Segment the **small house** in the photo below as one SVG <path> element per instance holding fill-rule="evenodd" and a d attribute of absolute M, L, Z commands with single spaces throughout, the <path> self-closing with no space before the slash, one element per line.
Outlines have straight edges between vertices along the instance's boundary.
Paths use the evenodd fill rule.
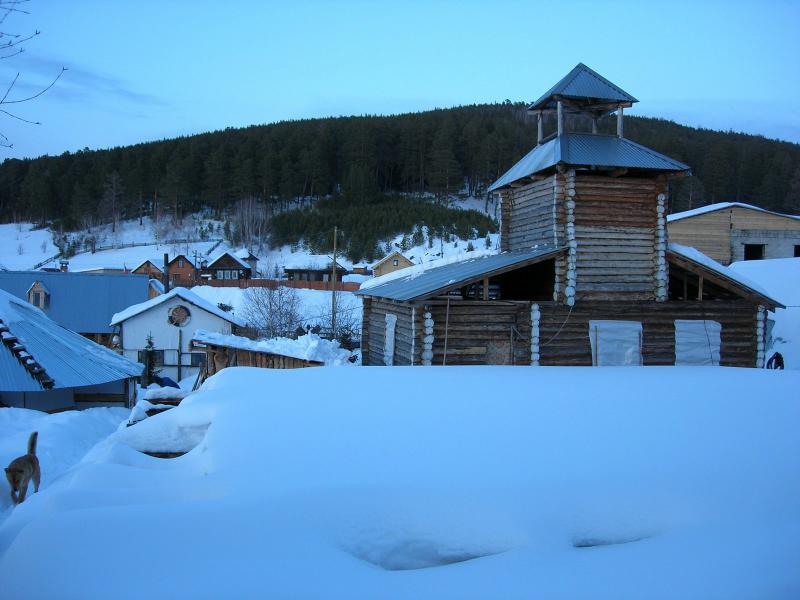
<path fill-rule="evenodd" d="M 148 259 L 135 267 L 131 272 L 134 274 L 139 274 L 146 275 L 151 279 L 156 279 L 161 280 L 163 277 L 163 270 L 157 265 L 155 260 Z"/>
<path fill-rule="evenodd" d="M 60 325 L 105 346 L 112 346 L 113 328 L 108 324 L 112 316 L 128 306 L 147 300 L 150 294 L 149 279 L 143 275 L 119 274 L 96 274 L 73 272 L 5 271 L 0 273 L 0 288 L 5 291 L 40 308 L 47 316 Z"/>
<path fill-rule="evenodd" d="M 187 377 L 196 376 L 205 362 L 205 353 L 195 351 L 190 343 L 196 328 L 223 334 L 235 333 L 235 327 L 244 327 L 244 321 L 209 302 L 187 289 L 179 287 L 147 301 L 129 307 L 112 316 L 110 324 L 118 330 L 123 355 L 131 360 L 144 362 L 144 353 L 148 343 L 148 338 L 152 339 L 156 367 L 163 375 L 178 381 Z"/>
<path fill-rule="evenodd" d="M 0 406 L 27 408 L 47 411 L 104 406 L 132 407 L 136 400 L 136 379 L 142 372 L 142 365 L 127 359 L 58 324 L 47 316 L 43 310 L 7 292 L 0 290 Z"/>
<path fill-rule="evenodd" d="M 379 261 L 372 265 L 373 276 L 378 277 L 413 265 L 413 262 L 397 251 L 391 253 Z"/>
<path fill-rule="evenodd" d="M 800 257 L 800 216 L 777 213 L 754 206 L 736 202 L 723 202 L 669 215 L 666 220 L 670 240 L 696 248 L 726 266 L 734 261 Z"/>
<path fill-rule="evenodd" d="M 767 311 L 782 306 L 760 288 L 691 247 L 667 242 L 666 211 L 669 179 L 689 172 L 689 166 L 624 138 L 623 111 L 638 100 L 581 63 L 527 109 L 537 123 L 537 145 L 489 187 L 501 200 L 501 253 L 417 267 L 365 282 L 357 293 L 363 298 L 362 363 L 368 365 L 712 365 L 763 367 Z M 616 134 L 600 133 L 599 121 L 606 117 L 615 120 Z M 545 116 L 554 116 L 554 130 L 545 136 Z"/>
<path fill-rule="evenodd" d="M 199 269 L 190 258 L 183 254 L 178 254 L 167 263 L 167 272 L 169 279 L 170 287 L 194 286 L 199 281 Z"/>
<path fill-rule="evenodd" d="M 219 280 L 231 280 L 250 279 L 253 274 L 253 270 L 250 264 L 243 259 L 230 252 L 224 252 L 208 263 L 204 270 L 204 274 L 208 275 L 210 279 Z"/>
<path fill-rule="evenodd" d="M 304 263 L 290 264 L 284 265 L 283 269 L 287 279 L 293 281 L 330 282 L 335 272 L 335 280 L 341 282 L 344 276 L 348 274 L 348 269 L 336 260 L 335 267 L 332 257 L 324 257 L 326 262 L 310 258 Z"/>

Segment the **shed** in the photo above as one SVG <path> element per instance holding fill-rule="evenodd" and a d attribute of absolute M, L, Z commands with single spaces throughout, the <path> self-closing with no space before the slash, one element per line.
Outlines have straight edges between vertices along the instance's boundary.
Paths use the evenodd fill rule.
<path fill-rule="evenodd" d="M 667 224 L 670 240 L 696 248 L 719 262 L 726 265 L 736 261 L 796 257 L 800 257 L 800 215 L 782 214 L 751 205 L 737 202 L 721 202 L 667 216 Z"/>
<path fill-rule="evenodd" d="M 331 276 L 335 271 L 336 281 L 342 281 L 343 277 L 348 274 L 348 269 L 336 260 L 334 271 L 334 262 L 332 257 L 327 257 L 327 264 L 321 264 L 315 260 L 310 260 L 305 264 L 284 265 L 283 269 L 286 276 L 289 281 L 308 281 L 327 282 L 331 281 Z"/>
<path fill-rule="evenodd" d="M 135 403 L 136 395 L 135 379 L 142 373 L 142 365 L 127 359 L 56 323 L 37 307 L 6 292 L 0 292 L 0 405 L 52 411 L 63 409 L 113 405 L 131 407 Z"/>

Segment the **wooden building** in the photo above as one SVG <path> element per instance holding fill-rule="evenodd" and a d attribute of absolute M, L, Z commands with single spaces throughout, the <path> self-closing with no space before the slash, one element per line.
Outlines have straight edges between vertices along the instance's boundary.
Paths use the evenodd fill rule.
<path fill-rule="evenodd" d="M 328 282 L 332 280 L 332 274 L 335 272 L 336 281 L 341 282 L 344 276 L 348 274 L 348 269 L 337 261 L 334 270 L 333 260 L 329 256 L 327 264 L 321 265 L 317 264 L 299 265 L 285 265 L 283 269 L 287 279 L 293 281 Z"/>
<path fill-rule="evenodd" d="M 159 268 L 154 260 L 148 259 L 141 263 L 131 271 L 134 274 L 140 274 L 147 275 L 151 279 L 156 279 L 161 280 L 163 276 L 163 272 L 161 268 Z"/>
<path fill-rule="evenodd" d="M 777 213 L 747 204 L 724 202 L 669 215 L 667 219 L 668 232 L 670 240 L 696 248 L 721 263 L 727 265 L 734 261 L 800 257 L 800 216 Z"/>
<path fill-rule="evenodd" d="M 489 188 L 501 196 L 501 254 L 438 266 L 412 276 L 366 282 L 358 293 L 363 297 L 362 362 L 366 365 L 514 364 L 519 365 L 634 365 L 715 364 L 747 367 L 764 366 L 766 311 L 780 304 L 693 248 L 668 243 L 666 226 L 667 178 L 686 174 L 688 166 L 623 138 L 623 110 L 637 100 L 581 63 L 528 109 L 538 121 L 537 146 Z M 597 121 L 616 112 L 617 135 L 598 134 Z M 592 131 L 569 131 L 570 115 L 581 115 Z M 557 130 L 545 137 L 543 116 L 554 113 Z"/>
<path fill-rule="evenodd" d="M 183 254 L 178 254 L 167 263 L 167 272 L 169 279 L 170 287 L 190 287 L 198 283 L 199 277 L 199 269 L 190 258 Z"/>
<path fill-rule="evenodd" d="M 373 265 L 372 270 L 375 277 L 378 277 L 413 265 L 414 263 L 399 252 L 394 251 Z"/>
<path fill-rule="evenodd" d="M 203 274 L 209 278 L 215 280 L 231 280 L 250 279 L 253 274 L 253 269 L 249 263 L 235 255 L 229 252 L 224 252 L 208 263 L 203 269 Z"/>

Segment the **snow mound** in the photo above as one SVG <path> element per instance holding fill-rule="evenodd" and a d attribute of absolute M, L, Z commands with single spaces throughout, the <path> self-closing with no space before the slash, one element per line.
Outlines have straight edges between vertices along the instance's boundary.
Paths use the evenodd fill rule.
<path fill-rule="evenodd" d="M 69 475 L 51 483 L 14 512 L 0 530 L 0 571 L 4 597 L 112 598 L 177 597 L 378 598 L 698 598 L 799 598 L 800 498 L 799 372 L 707 367 L 605 368 L 452 367 L 448 368 L 372 367 L 360 369 L 276 370 L 228 367 L 175 408 L 115 433 L 96 446 Z M 131 578 L 130 563 L 119 556 L 154 556 L 170 557 L 163 569 L 141 569 Z M 176 460 L 157 460 L 136 450 L 174 450 L 181 445 L 192 450 Z"/>
<path fill-rule="evenodd" d="M 302 360 L 324 363 L 329 366 L 341 366 L 354 364 L 350 360 L 352 353 L 342 348 L 338 341 L 326 340 L 315 334 L 309 333 L 294 339 L 282 337 L 260 340 L 254 340 L 240 336 L 222 334 L 199 329 L 194 332 L 193 339 L 202 343 L 225 346 L 240 349 L 274 354 L 291 357 Z"/>

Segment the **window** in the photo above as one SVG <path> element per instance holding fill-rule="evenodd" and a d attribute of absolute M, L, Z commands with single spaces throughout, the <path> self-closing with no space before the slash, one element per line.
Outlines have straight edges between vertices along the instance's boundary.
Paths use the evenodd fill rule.
<path fill-rule="evenodd" d="M 205 353 L 191 353 L 191 366 L 196 367 L 202 367 L 206 361 L 206 357 Z"/>
<path fill-rule="evenodd" d="M 153 350 L 153 354 L 154 364 L 155 367 L 160 367 L 164 365 L 164 350 Z M 138 362 L 144 364 L 145 360 L 145 350 L 138 350 Z"/>
<path fill-rule="evenodd" d="M 800 257 L 800 245 L 794 245 L 794 257 Z"/>
<path fill-rule="evenodd" d="M 721 324 L 715 321 L 707 320 L 675 320 L 675 365 L 709 365 L 718 366 L 720 362 L 721 334 Z"/>
<path fill-rule="evenodd" d="M 39 292 L 32 292 L 32 296 L 31 303 L 38 307 L 42 306 L 41 305 L 41 298 L 42 294 Z"/>
<path fill-rule="evenodd" d="M 641 350 L 642 346 L 642 326 L 640 322 L 631 321 L 593 320 L 589 323 L 589 333 L 592 355 L 592 363 L 596 366 L 637 366 L 642 364 Z"/>
<path fill-rule="evenodd" d="M 178 261 L 178 266 L 179 268 L 183 268 L 184 266 L 184 259 L 182 258 L 181 257 Z"/>
<path fill-rule="evenodd" d="M 221 270 L 217 270 L 216 273 L 216 279 L 220 280 L 223 279 L 224 279 L 224 272 Z"/>
<path fill-rule="evenodd" d="M 393 259 L 393 266 L 399 266 L 399 259 Z"/>
<path fill-rule="evenodd" d="M 744 244 L 744 260 L 760 260 L 764 258 L 765 244 Z"/>
<path fill-rule="evenodd" d="M 396 315 L 390 314 L 385 314 L 385 329 L 384 352 L 384 364 L 388 366 L 392 366 L 393 362 L 395 343 L 395 330 L 397 318 Z"/>

